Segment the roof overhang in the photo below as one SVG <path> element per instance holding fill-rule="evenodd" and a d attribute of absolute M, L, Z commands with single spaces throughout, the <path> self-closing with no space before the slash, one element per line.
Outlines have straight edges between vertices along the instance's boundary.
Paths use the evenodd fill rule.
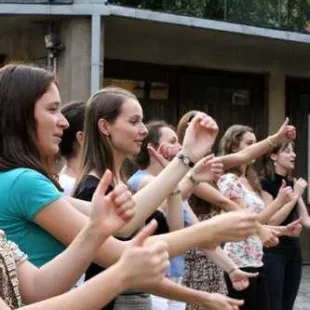
<path fill-rule="evenodd" d="M 0 15 L 49 15 L 86 16 L 95 15 L 108 16 L 123 17 L 131 19 L 176 25 L 230 33 L 241 34 L 247 36 L 251 36 L 304 43 L 310 43 L 310 35 L 306 34 L 279 30 L 258 27 L 225 22 L 198 18 L 158 12 L 147 10 L 130 8 L 102 3 L 82 3 L 76 2 L 71 5 L 43 5 L 37 4 L 33 5 L 29 4 L 0 4 Z"/>

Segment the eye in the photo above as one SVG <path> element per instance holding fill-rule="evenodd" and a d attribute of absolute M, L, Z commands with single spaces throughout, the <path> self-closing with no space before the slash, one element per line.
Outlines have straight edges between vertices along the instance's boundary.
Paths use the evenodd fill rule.
<path fill-rule="evenodd" d="M 56 113 L 58 111 L 58 107 L 50 107 L 48 110 L 51 112 Z"/>

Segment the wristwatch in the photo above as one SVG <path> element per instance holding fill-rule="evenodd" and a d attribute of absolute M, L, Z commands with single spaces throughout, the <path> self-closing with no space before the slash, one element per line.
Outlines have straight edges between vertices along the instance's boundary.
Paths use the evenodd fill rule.
<path fill-rule="evenodd" d="M 182 153 L 179 153 L 177 156 L 183 163 L 191 168 L 194 167 L 195 163 L 194 165 L 194 161 L 193 163 L 190 158 Z"/>

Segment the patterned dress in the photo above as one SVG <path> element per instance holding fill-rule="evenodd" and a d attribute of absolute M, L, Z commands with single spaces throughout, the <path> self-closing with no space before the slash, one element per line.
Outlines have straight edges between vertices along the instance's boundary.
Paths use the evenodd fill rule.
<path fill-rule="evenodd" d="M 15 309 L 21 306 L 21 299 L 19 289 L 19 284 L 17 276 L 17 266 L 26 260 L 27 260 L 27 256 L 19 250 L 18 246 L 14 243 L 6 240 L 4 231 L 0 230 L 0 296 L 4 301 L 11 309 Z"/>
<path fill-rule="evenodd" d="M 202 291 L 206 291 L 212 293 L 216 292 L 218 293 L 227 294 L 227 290 L 226 285 L 224 279 L 224 274 L 223 270 L 207 258 L 203 251 L 199 249 L 193 249 L 185 253 L 185 268 L 183 284 L 188 287 L 198 290 Z M 214 216 L 218 213 L 215 208 L 211 207 L 208 203 L 202 200 L 195 196 L 192 196 L 189 202 L 195 213 L 200 221 L 208 219 Z M 202 310 L 204 309 L 196 305 L 187 304 L 186 310 Z"/>
<path fill-rule="evenodd" d="M 224 249 L 227 254 L 235 263 L 239 268 L 249 267 L 253 267 L 258 268 L 263 266 L 262 258 L 263 256 L 263 246 L 261 241 L 258 235 L 251 235 L 246 239 L 239 242 L 227 242 L 224 247 Z M 236 175 L 231 173 L 227 173 L 220 178 L 218 182 L 218 186 L 222 194 L 226 197 L 230 199 L 241 199 L 246 203 L 246 208 L 254 212 L 259 213 L 265 208 L 264 202 L 256 192 L 248 189 L 241 183 Z"/>

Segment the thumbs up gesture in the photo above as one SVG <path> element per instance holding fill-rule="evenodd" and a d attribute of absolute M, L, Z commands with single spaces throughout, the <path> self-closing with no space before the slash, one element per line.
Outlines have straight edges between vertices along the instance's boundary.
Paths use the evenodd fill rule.
<path fill-rule="evenodd" d="M 116 185 L 113 191 L 112 191 L 106 195 L 107 190 L 112 180 L 112 173 L 108 169 L 104 174 L 93 196 L 92 203 L 92 209 L 90 217 L 90 222 L 97 230 L 101 235 L 108 236 L 112 235 L 118 232 L 135 214 L 134 209 L 135 203 L 131 194 L 126 185 L 122 184 Z"/>
<path fill-rule="evenodd" d="M 282 180 L 282 184 L 279 191 L 277 196 L 276 198 L 282 206 L 287 203 L 294 199 L 294 193 L 292 187 L 288 186 L 287 185 L 285 180 Z"/>
<path fill-rule="evenodd" d="M 270 137 L 272 138 L 273 142 L 278 143 L 283 143 L 294 140 L 296 137 L 296 129 L 294 126 L 290 125 L 289 124 L 289 118 L 287 117 L 284 122 L 281 126 L 276 134 Z"/>
<path fill-rule="evenodd" d="M 139 232 L 133 240 L 131 240 L 127 250 L 123 254 L 117 264 L 118 264 L 125 276 L 126 288 L 134 288 L 145 289 L 148 287 L 158 283 L 164 278 L 169 265 L 169 256 L 167 250 L 168 247 L 166 242 L 162 241 L 157 241 L 146 245 L 145 240 L 155 232 L 157 225 L 157 221 L 153 220 Z"/>

